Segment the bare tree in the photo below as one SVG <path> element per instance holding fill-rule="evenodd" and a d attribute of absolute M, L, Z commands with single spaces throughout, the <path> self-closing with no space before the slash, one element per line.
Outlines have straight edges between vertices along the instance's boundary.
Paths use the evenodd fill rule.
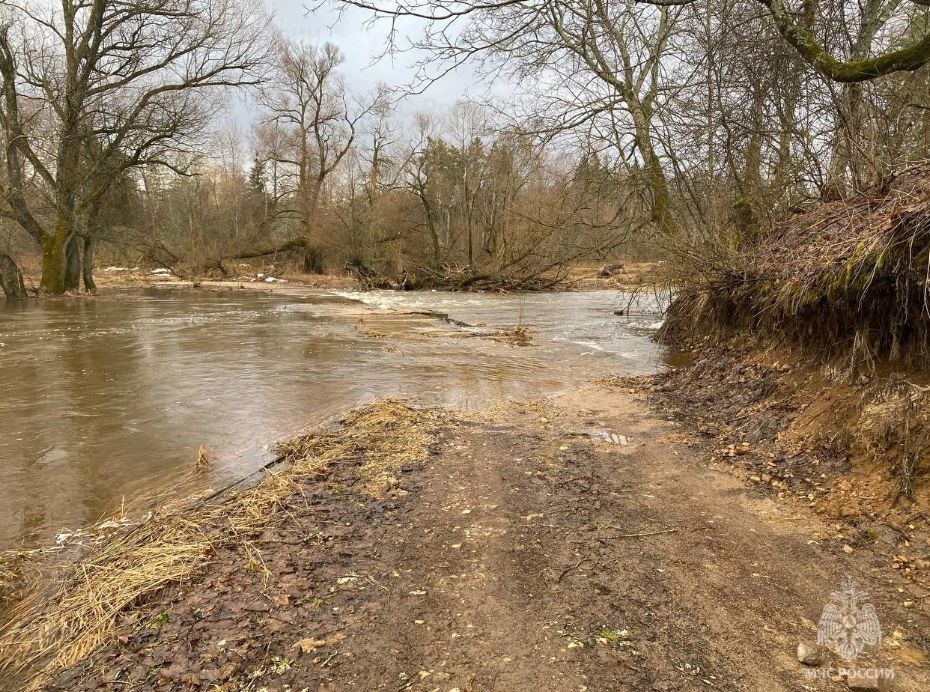
<path fill-rule="evenodd" d="M 77 287 L 82 263 L 78 245 L 82 243 L 85 287 L 92 290 L 92 248 L 103 201 L 112 185 L 134 167 L 158 165 L 176 169 L 174 153 L 189 152 L 222 100 L 222 89 L 257 84 L 268 60 L 264 35 L 267 22 L 257 5 L 248 0 L 67 0 L 39 3 L 2 2 L 6 14 L 0 33 L 0 76 L 3 90 L 0 117 L 7 153 L 7 181 L 1 212 L 19 223 L 43 247 L 42 289 L 56 295 Z M 48 194 L 54 212 L 46 219 L 36 212 L 25 195 L 25 179 L 31 170 L 37 175 Z"/>
<path fill-rule="evenodd" d="M 321 210 L 327 179 L 335 172 L 355 143 L 360 124 L 385 98 L 380 93 L 362 104 L 353 104 L 338 69 L 344 58 L 338 48 L 329 42 L 319 47 L 282 38 L 278 40 L 279 67 L 277 80 L 264 100 L 273 121 L 284 130 L 288 145 L 280 154 L 278 162 L 291 166 L 296 172 L 298 210 L 306 243 L 304 267 L 307 272 L 319 273 L 323 271 L 325 239 L 321 237 Z"/>
<path fill-rule="evenodd" d="M 865 57 L 858 57 L 842 50 L 832 51 L 832 46 L 818 38 L 818 27 L 808 18 L 830 13 L 832 0 L 800 0 L 800 13 L 785 0 L 751 0 L 764 8 L 781 37 L 796 50 L 800 57 L 829 79 L 847 83 L 867 81 L 896 72 L 917 70 L 930 61 L 930 30 L 925 27 L 898 26 L 898 38 L 871 49 Z M 423 45 L 436 46 L 443 57 L 459 60 L 496 47 L 493 43 L 479 45 L 470 41 L 470 31 L 460 30 L 464 20 L 480 23 L 490 16 L 511 17 L 518 13 L 523 19 L 514 23 L 502 21 L 510 38 L 517 39 L 528 26 L 527 19 L 561 5 L 568 9 L 574 4 L 557 0 L 401 0 L 395 3 L 383 4 L 373 0 L 336 0 L 340 3 L 369 10 L 379 17 L 419 19 L 429 23 Z M 873 23 L 876 27 L 875 32 L 867 31 L 874 39 L 881 29 L 892 27 L 893 14 L 882 11 L 890 2 L 869 0 L 858 4 L 862 23 Z M 704 4 L 715 0 L 636 0 L 641 4 L 670 8 Z M 923 9 L 928 5 L 927 0 L 908 0 L 913 5 Z M 839 0 L 837 4 L 843 12 L 848 4 Z M 587 3 L 579 3 L 574 8 L 584 8 Z M 392 38 L 397 35 L 396 27 L 391 33 Z M 873 11 L 877 5 L 883 6 L 877 12 Z"/>

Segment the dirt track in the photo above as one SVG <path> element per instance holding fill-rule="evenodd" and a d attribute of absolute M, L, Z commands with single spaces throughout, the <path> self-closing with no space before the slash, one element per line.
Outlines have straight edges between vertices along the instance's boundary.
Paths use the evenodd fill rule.
<path fill-rule="evenodd" d="M 476 417 L 447 416 L 427 463 L 403 469 L 400 486 L 381 501 L 353 492 L 353 465 L 336 465 L 290 522 L 251 541 L 263 564 L 247 566 L 238 547 L 218 556 L 201 580 L 148 605 L 123 624 L 133 632 L 82 667 L 60 675 L 52 689 L 111 689 L 426 690 L 749 690 L 846 689 L 845 681 L 807 681 L 794 653 L 799 641 L 814 639 L 821 610 L 847 574 L 872 595 L 886 642 L 878 654 L 863 654 L 855 664 L 895 668 L 895 690 L 929 689 L 930 672 L 924 659 L 930 627 L 919 593 L 865 549 L 847 556 L 817 517 L 755 494 L 732 476 L 705 468 L 683 434 L 625 394 L 589 391 L 558 400 L 516 403 Z M 609 431 L 629 437 L 628 445 L 589 439 L 588 432 Z"/>

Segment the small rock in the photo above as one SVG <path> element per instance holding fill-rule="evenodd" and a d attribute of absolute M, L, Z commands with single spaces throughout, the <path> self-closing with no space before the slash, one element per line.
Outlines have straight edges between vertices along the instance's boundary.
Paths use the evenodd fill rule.
<path fill-rule="evenodd" d="M 854 550 L 850 545 L 847 544 L 843 546 L 842 551 L 847 554 L 851 554 L 855 551 Z"/>
<path fill-rule="evenodd" d="M 809 666 L 818 666 L 823 662 L 824 656 L 824 649 L 815 643 L 811 642 L 800 642 L 797 648 L 797 658 L 800 663 Z"/>

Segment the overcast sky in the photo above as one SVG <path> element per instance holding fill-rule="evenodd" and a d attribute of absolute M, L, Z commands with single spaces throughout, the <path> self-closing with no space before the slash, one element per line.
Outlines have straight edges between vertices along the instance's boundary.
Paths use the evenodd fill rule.
<path fill-rule="evenodd" d="M 340 18 L 334 8 L 326 8 L 309 13 L 305 8 L 308 0 L 263 0 L 273 15 L 275 24 L 288 37 L 319 43 L 330 41 L 340 48 L 346 58 L 341 68 L 348 86 L 354 93 L 363 94 L 372 92 L 380 82 L 391 86 L 402 87 L 410 83 L 414 75 L 413 63 L 417 56 L 409 53 L 379 57 L 383 53 L 388 30 L 388 22 L 378 22 L 373 26 L 365 25 L 370 14 L 358 8 L 346 7 Z M 477 82 L 473 71 L 466 66 L 457 70 L 431 86 L 424 94 L 409 97 L 400 106 L 400 113 L 409 115 L 419 112 L 442 113 L 457 100 L 466 96 L 481 96 L 483 89 Z M 234 120 L 247 130 L 257 117 L 254 106 L 248 103 L 240 103 L 234 106 Z M 404 27 L 414 36 L 419 30 L 415 24 Z"/>

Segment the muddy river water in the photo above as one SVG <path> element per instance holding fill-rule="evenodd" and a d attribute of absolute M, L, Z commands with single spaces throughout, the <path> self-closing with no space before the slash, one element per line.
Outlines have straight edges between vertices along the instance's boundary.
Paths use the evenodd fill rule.
<path fill-rule="evenodd" d="M 76 530 L 154 493 L 216 487 L 252 472 L 268 458 L 275 441 L 317 425 L 360 403 L 382 396 L 409 398 L 422 403 L 473 409 L 506 397 L 546 395 L 577 386 L 586 378 L 615 372 L 648 373 L 664 367 L 668 356 L 649 337 L 659 323 L 657 298 L 640 297 L 631 316 L 617 317 L 613 311 L 628 308 L 626 295 L 606 291 L 508 296 L 436 293 L 332 292 L 291 289 L 281 292 L 172 290 L 163 288 L 84 300 L 49 301 L 21 305 L 0 303 L 0 548 L 15 547 Z M 519 323 L 534 329 L 533 346 L 519 348 L 472 335 Z M 202 445 L 212 461 L 210 470 L 195 481 L 191 471 Z M 433 311 L 479 327 L 466 328 L 423 313 Z"/>

